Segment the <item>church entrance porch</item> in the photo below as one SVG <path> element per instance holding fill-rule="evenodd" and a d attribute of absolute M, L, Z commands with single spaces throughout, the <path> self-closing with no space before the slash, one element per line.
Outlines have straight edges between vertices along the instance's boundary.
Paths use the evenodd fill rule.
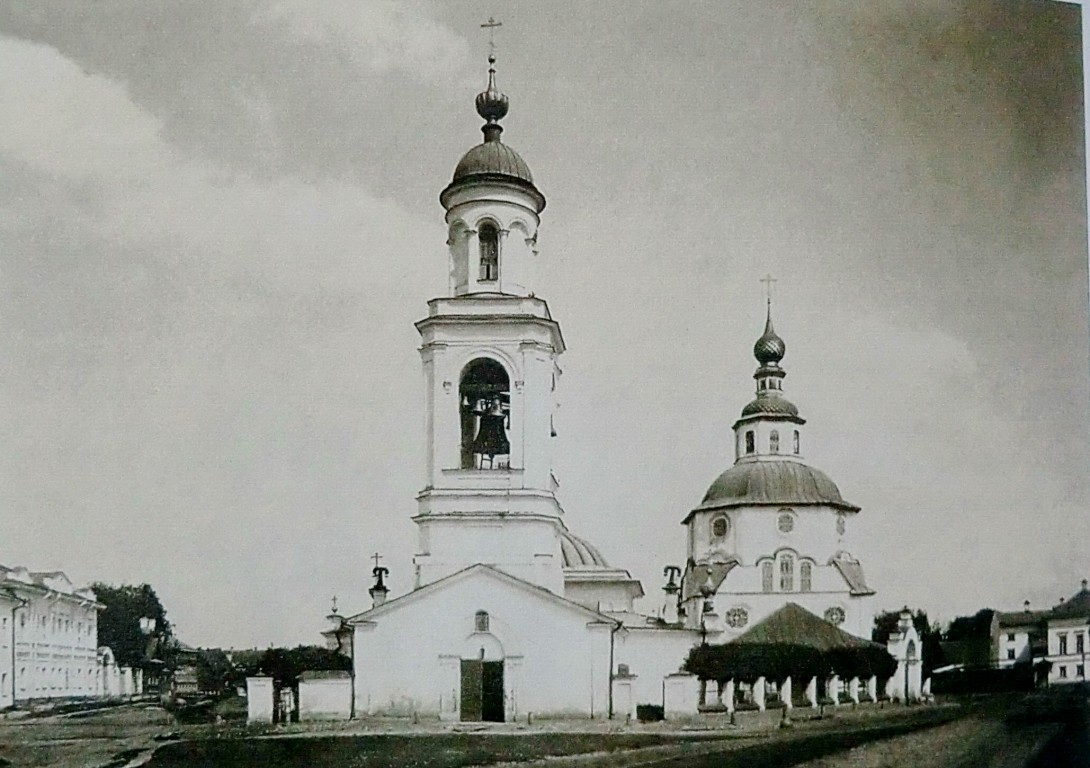
<path fill-rule="evenodd" d="M 461 663 L 461 695 L 460 720 L 467 721 L 504 722 L 504 661 L 467 660 L 463 659 Z"/>

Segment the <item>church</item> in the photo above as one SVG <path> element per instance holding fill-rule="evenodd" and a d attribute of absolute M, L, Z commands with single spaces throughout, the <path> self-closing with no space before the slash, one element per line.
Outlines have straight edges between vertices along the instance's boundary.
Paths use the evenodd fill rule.
<path fill-rule="evenodd" d="M 756 394 L 733 426 L 735 459 L 685 517 L 685 567 L 666 566 L 663 592 L 649 615 L 636 610 L 645 587 L 566 526 L 553 467 L 556 445 L 553 422 L 565 343 L 559 323 L 537 291 L 536 274 L 547 264 L 536 244 L 546 200 L 522 157 L 501 139 L 509 99 L 496 87 L 495 58 L 490 56 L 487 88 L 475 98 L 484 140 L 464 154 L 439 199 L 446 212 L 449 284 L 447 294 L 429 301 L 427 316 L 417 322 L 424 379 L 425 480 L 412 521 L 418 532 L 411 591 L 388 599 L 384 569 L 375 565 L 372 608 L 348 617 L 332 613 L 326 641 L 352 657 L 352 707 L 356 715 L 425 715 L 450 720 L 510 721 L 530 715 L 604 718 L 634 714 L 637 704 L 662 704 L 666 683 L 696 644 L 725 643 L 791 602 L 855 635 L 868 638 L 873 620 L 872 596 L 851 541 L 852 521 L 861 509 L 845 500 L 831 478 L 804 463 L 805 421 L 783 392 L 785 341 L 774 332 L 770 304 L 765 328 L 754 346 Z"/>

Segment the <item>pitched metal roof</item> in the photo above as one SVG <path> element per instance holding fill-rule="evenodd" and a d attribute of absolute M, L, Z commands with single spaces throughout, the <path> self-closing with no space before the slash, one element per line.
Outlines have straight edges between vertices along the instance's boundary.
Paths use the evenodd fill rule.
<path fill-rule="evenodd" d="M 563 568 L 575 568 L 592 567 L 609 568 L 608 563 L 594 545 L 567 530 L 561 532 L 560 537 L 562 560 Z"/>
<path fill-rule="evenodd" d="M 1084 585 L 1081 590 L 1073 596 L 1052 610 L 1049 617 L 1051 619 L 1084 618 L 1090 619 L 1090 591 Z"/>
<path fill-rule="evenodd" d="M 844 500 L 834 482 L 820 470 L 790 459 L 778 459 L 771 461 L 741 461 L 723 472 L 708 489 L 698 509 L 758 505 L 827 505 L 855 513 L 860 508 Z"/>
<path fill-rule="evenodd" d="M 852 635 L 804 609 L 796 603 L 789 602 L 728 643 L 733 644 L 766 644 L 800 645 L 823 651 L 839 648 L 875 647 L 884 649 L 881 645 Z"/>
<path fill-rule="evenodd" d="M 856 560 L 843 557 L 837 557 L 832 560 L 832 564 L 836 567 L 848 584 L 852 595 L 868 595 L 875 594 L 875 591 L 866 584 L 861 564 Z"/>

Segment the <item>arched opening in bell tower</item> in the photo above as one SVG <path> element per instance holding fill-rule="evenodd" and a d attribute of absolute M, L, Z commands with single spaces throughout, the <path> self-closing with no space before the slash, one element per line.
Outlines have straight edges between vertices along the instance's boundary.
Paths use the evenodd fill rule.
<path fill-rule="evenodd" d="M 480 259 L 479 282 L 493 282 L 498 280 L 499 264 L 499 231 L 493 223 L 485 222 L 479 228 L 478 232 L 480 251 Z"/>
<path fill-rule="evenodd" d="M 509 465 L 510 444 L 508 434 L 510 423 L 510 382 L 507 372 L 501 364 L 491 358 L 479 358 L 470 362 L 463 371 L 459 391 L 461 426 L 461 465 L 463 469 L 507 469 Z"/>

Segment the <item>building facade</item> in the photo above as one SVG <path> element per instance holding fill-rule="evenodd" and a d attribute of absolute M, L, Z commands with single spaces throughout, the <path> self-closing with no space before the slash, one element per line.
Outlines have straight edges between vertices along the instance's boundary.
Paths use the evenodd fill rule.
<path fill-rule="evenodd" d="M 627 570 L 610 565 L 597 548 L 568 529 L 554 468 L 556 396 L 565 339 L 536 283 L 545 259 L 536 247 L 545 200 L 523 158 L 500 140 L 509 99 L 497 89 L 491 56 L 487 88 L 475 98 L 485 140 L 465 153 L 440 197 L 447 229 L 447 294 L 428 302 L 428 315 L 418 323 L 424 385 L 425 472 L 413 520 L 418 532 L 411 592 L 387 600 L 386 569 L 375 564 L 371 609 L 352 615 L 328 615 L 325 643 L 352 658 L 352 714 L 432 715 L 451 720 L 509 720 L 529 714 L 589 717 L 634 716 L 637 704 L 664 704 L 668 689 L 688 686 L 681 668 L 695 644 L 724 642 L 790 601 L 855 635 L 869 636 L 871 591 L 851 550 L 850 521 L 860 509 L 844 500 L 831 480 L 802 461 L 804 420 L 782 394 L 784 344 L 772 328 L 771 313 L 757 347 L 757 396 L 734 426 L 736 463 L 721 475 L 686 518 L 686 567 L 669 567 L 664 610 L 652 616 L 635 610 L 644 588 Z"/>
<path fill-rule="evenodd" d="M 854 635 L 869 639 L 873 624 L 872 589 L 867 585 L 860 562 L 854 557 L 853 520 L 861 509 L 843 499 L 836 484 L 821 471 L 804 463 L 805 423 L 796 406 L 784 397 L 783 384 L 786 373 L 780 364 L 786 352 L 786 344 L 774 330 L 769 301 L 765 330 L 754 345 L 756 394 L 733 425 L 735 462 L 710 485 L 702 500 L 685 518 L 688 556 L 679 594 L 679 614 L 686 627 L 700 630 L 720 643 L 731 639 L 790 601 Z"/>
<path fill-rule="evenodd" d="M 22 567 L 10 568 L 0 566 L 0 707 L 8 707 L 28 700 L 102 696 L 111 676 L 109 658 L 105 666 L 97 644 L 97 616 L 103 606 L 97 602 L 91 588 L 74 585 L 61 571 L 34 572 Z"/>
<path fill-rule="evenodd" d="M 992 659 L 999 667 L 1010 667 L 1020 664 L 1048 662 L 1047 680 L 1048 684 L 1063 684 L 1087 681 L 1088 667 L 1087 655 L 1090 650 L 1090 590 L 1084 578 L 1078 592 L 1048 611 L 1029 611 L 1028 603 L 1022 612 L 1000 612 L 995 615 L 992 636 Z"/>

